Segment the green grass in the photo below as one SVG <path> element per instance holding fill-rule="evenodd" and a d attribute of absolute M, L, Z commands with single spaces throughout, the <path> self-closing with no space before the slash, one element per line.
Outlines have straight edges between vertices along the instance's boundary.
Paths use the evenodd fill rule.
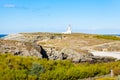
<path fill-rule="evenodd" d="M 114 40 L 120 40 L 120 37 L 108 35 L 97 35 L 93 37 L 100 39 L 101 39 Z"/>

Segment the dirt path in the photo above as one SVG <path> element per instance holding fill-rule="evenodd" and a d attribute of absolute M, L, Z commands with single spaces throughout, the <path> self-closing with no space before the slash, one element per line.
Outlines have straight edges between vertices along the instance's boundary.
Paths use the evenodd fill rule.
<path fill-rule="evenodd" d="M 95 45 L 91 46 L 87 46 L 80 48 L 84 50 L 89 50 L 91 52 L 96 51 L 92 49 L 96 48 L 95 47 L 107 45 L 113 45 L 114 43 L 117 44 L 115 43 L 120 43 L 120 41 L 116 41 L 112 42 L 106 43 Z"/>
<path fill-rule="evenodd" d="M 90 52 L 95 56 L 103 56 L 101 57 L 106 56 L 113 57 L 119 59 L 120 59 L 120 52 L 100 52 L 94 51 L 96 52 Z"/>

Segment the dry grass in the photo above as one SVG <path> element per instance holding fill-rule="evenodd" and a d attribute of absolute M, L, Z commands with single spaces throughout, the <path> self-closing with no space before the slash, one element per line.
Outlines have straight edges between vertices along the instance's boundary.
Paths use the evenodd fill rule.
<path fill-rule="evenodd" d="M 112 37 L 114 36 L 110 37 L 112 36 L 108 37 L 110 36 L 97 35 L 80 33 L 67 34 L 53 33 L 43 33 L 37 32 L 35 33 L 22 33 L 20 34 L 24 35 L 26 41 L 31 42 L 36 42 L 38 44 L 43 46 L 54 47 L 61 48 L 59 49 L 65 48 L 65 47 L 74 49 L 78 51 L 82 49 L 87 49 L 87 51 L 89 46 L 89 48 L 95 46 L 97 46 L 91 49 L 95 49 L 99 46 L 96 45 L 100 45 L 105 43 L 109 43 L 114 41 L 114 42 L 118 40 L 118 37 Z M 117 44 L 118 43 L 114 44 L 118 46 L 114 46 L 110 44 L 110 47 L 109 45 L 108 50 L 114 50 L 112 49 L 119 50 L 120 50 L 120 49 Z M 85 47 L 87 48 L 84 48 Z"/>
<path fill-rule="evenodd" d="M 106 43 L 113 42 L 113 40 L 101 39 L 95 38 L 94 36 L 96 35 L 89 34 L 75 33 L 73 34 L 63 34 L 59 35 L 62 36 L 62 39 L 52 39 L 48 40 L 38 41 L 37 43 L 43 46 L 48 46 L 55 47 L 64 48 L 65 47 L 75 49 L 77 51 L 81 52 L 81 48 L 86 47 L 90 47 L 96 45 L 102 44 Z"/>

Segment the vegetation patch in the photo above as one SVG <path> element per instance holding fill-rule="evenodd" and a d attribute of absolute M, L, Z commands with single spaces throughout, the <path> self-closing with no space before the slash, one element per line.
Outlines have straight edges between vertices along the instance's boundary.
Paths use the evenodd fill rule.
<path fill-rule="evenodd" d="M 93 37 L 100 39 L 101 39 L 114 40 L 120 40 L 120 37 L 116 36 L 106 35 L 97 35 Z"/>
<path fill-rule="evenodd" d="M 116 68 L 120 66 L 120 61 L 115 62 L 103 63 L 99 63 L 93 64 L 85 63 L 75 64 L 68 60 L 55 60 L 57 61 L 51 60 L 41 59 L 34 57 L 28 57 L 14 56 L 10 54 L 0 54 L 0 80 L 32 80 L 76 80 L 91 77 L 105 75 L 110 73 L 110 69 L 117 70 L 115 69 L 119 70 L 120 69 Z M 120 72 L 115 73 L 117 74 Z M 111 78 L 110 80 L 112 80 Z"/>

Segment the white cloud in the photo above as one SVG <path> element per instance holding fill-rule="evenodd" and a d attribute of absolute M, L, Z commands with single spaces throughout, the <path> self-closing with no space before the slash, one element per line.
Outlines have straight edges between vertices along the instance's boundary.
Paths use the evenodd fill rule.
<path fill-rule="evenodd" d="M 4 4 L 3 7 L 8 8 L 15 8 L 15 5 L 13 4 Z"/>

